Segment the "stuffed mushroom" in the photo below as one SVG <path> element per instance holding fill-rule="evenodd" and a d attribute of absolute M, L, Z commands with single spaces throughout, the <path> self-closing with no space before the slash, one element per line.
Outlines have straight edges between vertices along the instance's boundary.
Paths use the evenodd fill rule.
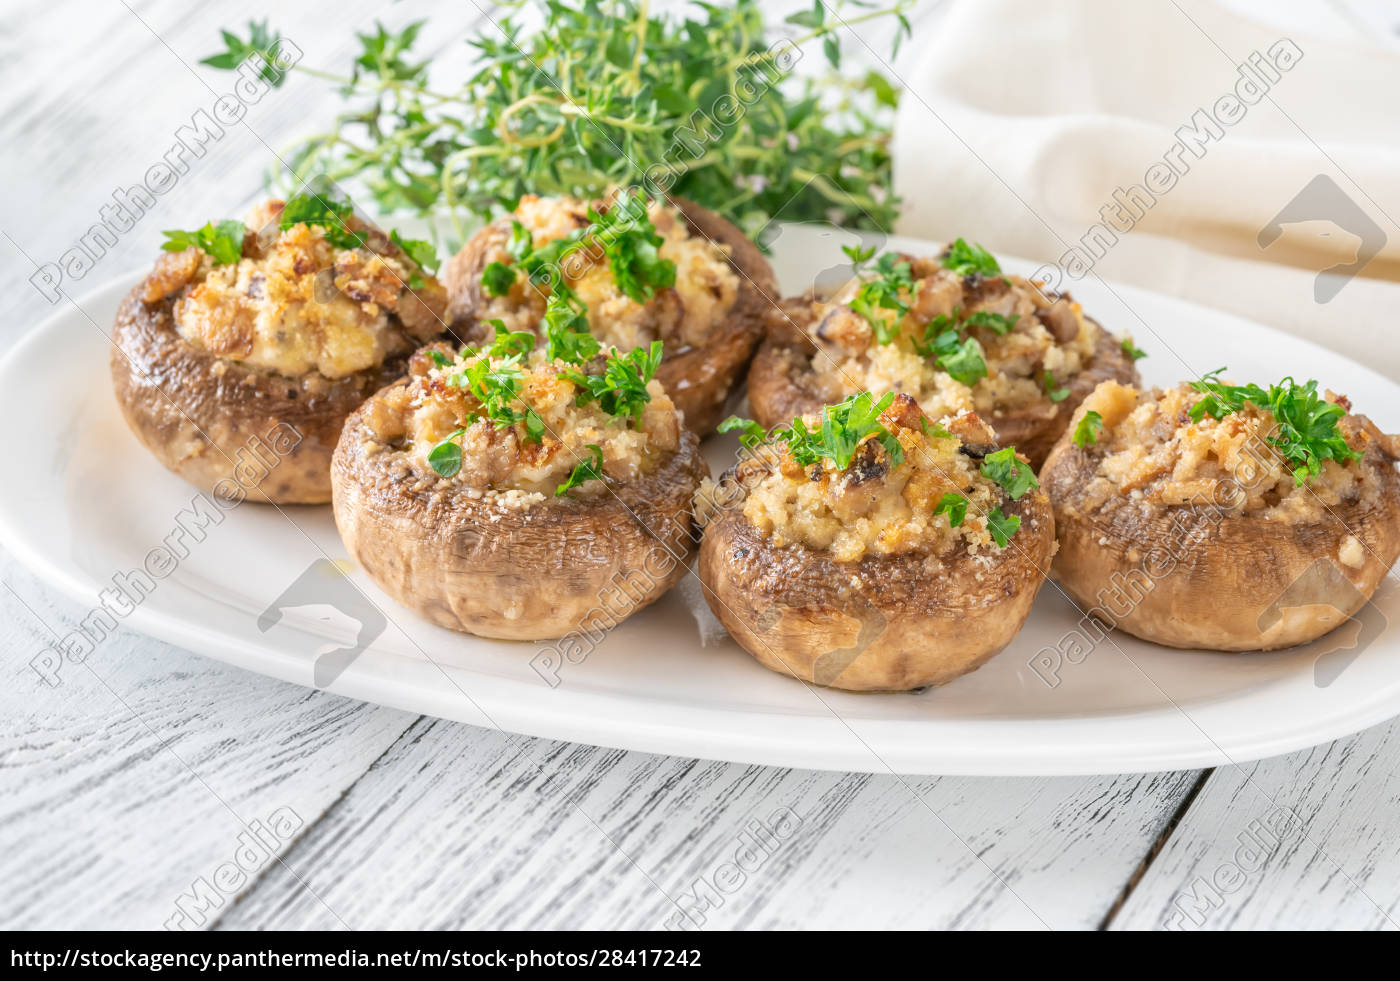
<path fill-rule="evenodd" d="M 1037 469 L 1064 430 L 1075 407 L 1102 379 L 1136 380 L 1134 359 L 1142 353 L 1096 324 L 1069 296 L 1046 292 L 1024 277 L 1003 273 L 997 261 L 982 248 L 959 239 L 932 259 L 888 252 L 873 260 L 873 252 L 847 251 L 855 261 L 856 277 L 827 298 L 812 296 L 784 301 L 750 370 L 747 395 L 756 421 L 768 428 L 865 390 L 909 393 L 932 418 L 970 409 L 992 426 L 1001 445 L 1015 445 Z"/>
<path fill-rule="evenodd" d="M 199 488 L 276 503 L 323 503 L 330 499 L 330 459 L 346 416 L 368 396 L 403 373 L 413 350 L 445 334 L 446 291 L 423 267 L 432 247 L 385 234 L 356 217 L 349 203 L 330 194 L 314 193 L 260 205 L 246 221 L 213 222 L 194 232 L 168 231 L 165 250 L 150 275 L 123 300 L 114 325 L 110 362 L 117 400 L 133 433 L 169 469 Z"/>
<path fill-rule="evenodd" d="M 657 377 L 685 417 L 685 426 L 703 437 L 713 431 L 763 334 L 776 291 L 772 270 L 755 245 L 727 220 L 682 198 L 649 202 L 636 190 L 593 203 L 567 198 L 524 195 L 514 212 L 484 228 L 445 266 L 443 277 L 451 296 L 450 317 L 469 340 L 488 339 L 497 320 L 513 331 L 534 331 L 554 354 L 567 355 L 582 333 L 594 344 L 628 351 L 662 340 L 665 354 Z"/>
<path fill-rule="evenodd" d="M 1170 647 L 1222 651 L 1272 650 L 1309 642 L 1338 626 L 1365 604 L 1400 553 L 1400 479 L 1395 470 L 1400 441 L 1379 431 L 1367 417 L 1351 413 L 1349 400 L 1288 379 L 1269 387 L 1227 384 L 1214 375 L 1161 391 L 1105 381 L 1083 402 L 1071 427 L 1050 455 L 1040 476 L 1054 506 L 1059 551 L 1054 565 L 1063 588 L 1088 612 L 1137 637 Z"/>
<path fill-rule="evenodd" d="M 995 449 L 993 432 L 971 411 L 935 423 L 922 413 L 912 396 L 861 394 L 767 436 L 756 423 L 743 423 L 753 453 L 698 496 L 704 530 L 698 567 L 709 606 L 738 643 L 767 668 L 811 683 L 859 691 L 903 690 L 940 685 L 976 668 L 1005 647 L 1022 627 L 1049 565 L 1055 537 L 1049 504 L 1028 463 L 1011 448 Z"/>
<path fill-rule="evenodd" d="M 552 358 L 534 347 L 534 334 L 501 329 L 492 345 L 450 356 L 434 348 L 415 356 L 410 377 L 382 390 L 349 417 L 332 464 L 334 518 L 349 553 L 393 599 L 441 626 L 495 639 L 543 640 L 614 623 L 656 600 L 682 575 L 695 544 L 691 497 L 707 472 L 694 434 L 685 430 L 673 402 L 653 376 L 660 358 L 660 344 L 576 363 Z"/>

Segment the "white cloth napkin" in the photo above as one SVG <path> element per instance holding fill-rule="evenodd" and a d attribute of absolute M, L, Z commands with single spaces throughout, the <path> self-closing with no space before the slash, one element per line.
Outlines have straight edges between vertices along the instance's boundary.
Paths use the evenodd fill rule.
<path fill-rule="evenodd" d="M 1209 2 L 1157 0 L 1112 3 L 1093 0 L 964 0 L 924 37 L 928 49 L 908 78 L 895 128 L 894 184 L 905 203 L 898 233 L 943 240 L 962 235 L 1000 252 L 1055 263 L 1074 245 L 1090 257 L 1092 268 L 1062 262 L 1064 287 L 1073 290 L 1076 274 L 1132 283 L 1241 315 L 1298 334 L 1400 380 L 1400 110 L 1400 52 L 1373 39 L 1336 40 L 1246 18 Z M 1199 109 L 1218 117 L 1218 131 L 1193 150 L 1174 149 L 1180 129 L 1195 130 Z M 1115 190 L 1156 180 L 1150 205 L 1113 214 Z M 1376 253 L 1357 275 L 1317 277 L 1320 270 L 1354 261 L 1358 247 Z M 1102 222 L 1105 205 L 1118 241 L 1099 232 L 1094 255 L 1080 241 Z M 1169 342 L 1171 324 L 1151 324 Z"/>

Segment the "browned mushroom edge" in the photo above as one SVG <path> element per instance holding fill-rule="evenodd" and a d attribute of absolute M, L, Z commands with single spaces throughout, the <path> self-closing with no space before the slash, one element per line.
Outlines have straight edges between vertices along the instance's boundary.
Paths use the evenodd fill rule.
<path fill-rule="evenodd" d="M 970 508 L 961 526 L 985 542 L 951 538 L 950 517 L 933 515 L 934 502 L 966 475 L 946 454 L 963 455 L 974 474 L 979 458 L 959 436 L 926 439 L 916 420 L 922 416 L 909 396 L 901 396 L 884 418 L 905 448 L 905 462 L 894 468 L 875 442 L 867 439 L 846 471 L 834 472 L 822 465 L 798 469 L 790 457 L 760 454 L 725 473 L 717 485 L 702 489 L 704 529 L 698 566 L 709 606 L 740 646 L 769 669 L 811 683 L 858 691 L 894 691 L 941 685 L 980 666 L 1006 646 L 1022 628 L 1054 551 L 1054 526 L 1047 496 L 1036 488 L 1013 501 L 995 483 L 981 491 L 1021 524 L 1005 549 L 990 543 L 983 515 Z M 762 481 L 790 479 L 830 489 L 833 509 L 852 497 L 857 513 L 869 503 L 874 509 L 894 485 L 892 473 L 919 489 L 910 496 L 897 534 L 913 536 L 885 553 L 874 547 L 853 560 L 759 527 L 745 511 Z M 990 440 L 990 432 L 971 414 L 960 421 L 968 440 Z M 973 485 L 987 483 L 979 474 Z M 840 555 L 856 554 L 849 546 Z"/>
<path fill-rule="evenodd" d="M 393 296 L 388 300 L 411 321 L 412 330 L 393 312 L 382 330 L 383 359 L 365 369 L 331 378 L 314 369 L 286 375 L 242 359 L 252 344 L 247 316 L 258 296 L 216 301 L 210 308 L 219 316 L 220 303 L 241 304 L 242 310 L 210 328 L 223 350 L 213 350 L 184 336 L 176 324 L 180 304 L 202 285 L 210 271 L 210 259 L 197 249 L 164 253 L 151 273 L 122 302 L 113 327 L 110 364 L 116 398 L 131 431 L 163 465 L 196 487 L 241 499 L 288 504 L 322 504 L 330 499 L 330 460 L 345 419 L 367 396 L 403 373 L 413 349 L 444 334 L 445 291 L 429 276 L 412 292 L 399 281 L 402 272 L 386 272 L 378 257 L 398 260 L 407 269 L 418 269 L 383 233 L 355 219 L 354 227 L 367 235 L 366 250 L 331 250 L 340 268 L 297 270 L 295 288 L 319 291 L 320 301 L 339 295 L 351 303 L 374 303 L 366 289 L 384 286 Z M 272 200 L 254 212 L 264 232 L 249 231 L 244 244 L 244 261 L 254 258 L 280 237 L 275 224 L 282 202 Z M 286 235 L 315 237 L 305 226 L 295 226 Z M 345 290 L 333 285 L 338 274 Z"/>
<path fill-rule="evenodd" d="M 660 598 L 682 575 L 699 539 L 693 527 L 692 497 L 709 470 L 699 451 L 697 436 L 682 427 L 673 404 L 654 380 L 646 425 L 664 433 L 666 449 L 650 449 L 650 440 L 637 440 L 616 479 L 604 468 L 604 478 L 556 496 L 556 480 L 589 454 L 580 444 L 599 438 L 596 429 L 565 430 L 567 415 L 577 413 L 571 384 L 542 370 L 524 383 L 548 428 L 541 444 L 523 439 L 521 426 L 498 427 L 488 420 L 466 421 L 466 432 L 453 431 L 465 447 L 461 472 L 443 476 L 424 460 L 422 426 L 446 429 L 463 424 L 459 416 L 433 421 L 432 411 L 463 412 L 449 399 L 471 397 L 440 380 L 422 355 L 414 359 L 412 375 L 378 392 L 348 418 L 332 463 L 333 515 L 348 553 L 395 601 L 439 625 L 489 638 L 543 640 L 604 630 Z M 538 474 L 542 465 L 550 475 L 547 486 L 522 483 L 525 473 Z"/>
<path fill-rule="evenodd" d="M 1174 648 L 1231 651 L 1272 650 L 1309 642 L 1342 624 L 1365 604 L 1400 553 L 1400 477 L 1395 472 L 1396 446 L 1365 417 L 1348 413 L 1337 426 L 1353 449 L 1365 451 L 1361 459 L 1342 466 L 1327 460 L 1320 479 L 1299 487 L 1279 454 L 1265 443 L 1267 412 L 1247 422 L 1228 416 L 1219 425 L 1207 415 L 1198 427 L 1185 412 L 1199 397 L 1184 385 L 1162 392 L 1104 382 L 1084 402 L 1041 470 L 1041 481 L 1053 504 L 1059 549 L 1054 566 L 1060 584 L 1085 611 L 1139 638 Z M 1156 432 L 1128 436 L 1137 463 L 1129 470 L 1116 434 L 1138 407 L 1152 405 L 1145 416 Z M 1216 426 L 1239 426 L 1200 456 L 1200 463 L 1182 465 L 1173 448 L 1188 447 L 1194 458 Z M 1074 429 L 1089 410 L 1103 417 L 1097 442 L 1075 445 Z M 1170 472 L 1161 469 L 1174 458 L 1178 465 Z M 1105 470 L 1107 457 L 1119 461 Z"/>

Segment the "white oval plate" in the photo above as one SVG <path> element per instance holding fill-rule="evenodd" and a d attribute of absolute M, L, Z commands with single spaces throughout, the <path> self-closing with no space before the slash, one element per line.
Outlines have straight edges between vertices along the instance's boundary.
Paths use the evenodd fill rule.
<path fill-rule="evenodd" d="M 127 430 L 112 396 L 105 333 L 134 274 L 66 307 L 26 337 L 0 365 L 0 413 L 10 421 L 10 477 L 0 484 L 0 540 L 40 576 L 89 605 L 166 540 L 182 557 L 133 610 L 122 606 L 122 622 L 190 650 L 294 683 L 313 686 L 318 653 L 354 644 L 363 620 L 370 642 L 327 687 L 335 693 L 409 710 L 530 735 L 643 751 L 762 764 L 875 772 L 1001 775 L 1109 773 L 1214 766 L 1280 754 L 1349 734 L 1400 713 L 1400 632 L 1373 629 L 1400 610 L 1393 573 L 1378 595 L 1369 626 L 1351 622 L 1309 647 L 1267 654 L 1232 655 L 1171 651 L 1116 633 L 1077 664 L 1063 664 L 1051 686 L 1031 662 L 1073 628 L 1080 615 L 1051 582 L 1042 589 L 1027 626 L 1012 645 L 983 668 L 941 689 L 897 695 L 860 695 L 810 688 L 762 669 L 696 609 L 695 579 L 619 626 L 577 663 L 562 662 L 552 687 L 532 664 L 546 645 L 486 641 L 434 627 L 394 604 L 357 570 L 348 577 L 363 593 L 349 592 L 328 561 L 345 559 L 328 507 L 275 508 L 244 503 L 199 533 L 173 533 L 196 492 L 154 461 Z M 1162 385 L 1226 364 L 1237 378 L 1266 382 L 1293 373 L 1347 394 L 1388 432 L 1400 429 L 1400 387 L 1356 363 L 1283 333 L 1147 291 L 1086 281 L 1074 289 L 1087 310 L 1114 331 L 1131 333 L 1151 356 L 1140 365 L 1148 382 Z M 831 267 L 841 233 L 789 227 L 779 241 L 774 260 L 787 290 L 805 288 L 801 271 Z M 733 458 L 735 443 L 712 438 L 706 450 L 716 473 Z M 928 252 L 930 244 L 891 239 L 890 246 Z M 1029 272 L 1033 264 L 1008 261 L 1014 271 Z"/>

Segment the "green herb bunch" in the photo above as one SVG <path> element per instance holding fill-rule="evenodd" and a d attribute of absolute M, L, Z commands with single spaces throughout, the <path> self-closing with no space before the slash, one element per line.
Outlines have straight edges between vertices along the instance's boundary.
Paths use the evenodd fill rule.
<path fill-rule="evenodd" d="M 485 217 L 529 192 L 595 198 L 610 187 L 639 185 L 649 176 L 658 189 L 681 195 L 726 215 L 752 235 L 777 214 L 788 220 L 824 219 L 854 227 L 891 228 L 897 209 L 890 187 L 889 121 L 897 98 L 893 84 L 876 71 L 855 80 L 841 75 L 838 35 L 851 26 L 885 15 L 897 18 L 896 44 L 909 33 L 908 0 L 878 10 L 844 0 L 814 0 L 812 8 L 789 17 L 780 31 L 767 32 L 756 0 L 695 4 L 687 16 L 653 13 L 638 0 L 585 0 L 573 7 L 557 2 L 540 3 L 543 25 L 528 33 L 514 14 L 471 39 L 475 71 L 460 88 L 440 92 L 429 84 L 429 62 L 411 54 L 425 23 L 358 36 L 362 49 L 346 72 L 335 73 L 295 66 L 294 70 L 333 82 L 350 104 L 326 131 L 306 138 L 286 154 L 295 181 L 316 174 L 364 182 L 382 211 L 450 212 L 460 239 L 466 215 Z M 248 40 L 224 30 L 225 49 L 204 61 L 215 68 L 233 69 L 250 49 L 273 47 L 280 37 L 264 23 L 250 23 Z M 830 71 L 791 73 L 792 61 L 818 42 Z"/>
<path fill-rule="evenodd" d="M 1206 395 L 1191 410 L 1192 421 L 1199 422 L 1206 414 L 1218 420 L 1251 404 L 1273 415 L 1277 428 L 1265 438 L 1292 467 L 1297 487 L 1321 474 L 1322 460 L 1331 459 L 1340 464 L 1359 459 L 1363 454 L 1348 445 L 1337 424 L 1347 412 L 1342 406 L 1327 402 L 1318 394 L 1316 379 L 1299 386 L 1291 376 L 1265 389 L 1253 384 L 1238 386 L 1221 383 L 1217 377 L 1227 369 L 1221 368 L 1207 374 L 1199 381 L 1190 383 L 1193 390 Z"/>

